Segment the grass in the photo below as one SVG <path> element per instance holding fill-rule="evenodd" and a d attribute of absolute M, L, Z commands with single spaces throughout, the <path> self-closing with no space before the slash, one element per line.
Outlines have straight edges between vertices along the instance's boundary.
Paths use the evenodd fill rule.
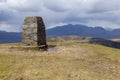
<path fill-rule="evenodd" d="M 49 42 L 50 47 L 52 47 L 51 50 L 42 52 L 43 51 L 33 50 L 23 50 L 19 49 L 20 45 L 21 44 L 1 44 L 0 47 L 0 80 L 120 80 L 120 50 L 118 49 L 106 47 L 98 45 L 89 44 L 83 43 L 77 43 L 71 42 L 73 43 L 65 42 Z"/>

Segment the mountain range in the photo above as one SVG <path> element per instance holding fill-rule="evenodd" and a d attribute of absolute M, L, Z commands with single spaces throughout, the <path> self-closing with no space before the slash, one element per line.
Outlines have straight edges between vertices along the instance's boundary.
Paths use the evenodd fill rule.
<path fill-rule="evenodd" d="M 21 42 L 22 38 L 21 35 L 22 37 L 21 32 L 12 32 L 0 31 L 0 43 L 10 43 Z"/>
<path fill-rule="evenodd" d="M 68 24 L 68 25 L 53 27 L 55 28 L 47 29 L 46 32 L 47 36 L 66 36 L 73 35 L 85 37 L 91 37 L 102 38 L 107 39 L 120 38 L 120 29 L 115 29 L 111 31 L 107 30 L 103 29 L 105 28 L 99 27 L 91 27 L 84 25 L 76 25 Z M 20 32 L 12 32 L 0 31 L 0 43 L 10 43 L 17 42 L 21 42 L 22 38 L 22 33 Z"/>
<path fill-rule="evenodd" d="M 97 26 L 99 27 L 90 27 L 83 25 L 74 25 L 70 24 L 68 25 L 60 26 L 50 29 L 47 30 L 47 35 L 50 36 L 63 36 L 74 35 L 86 37 L 94 37 L 108 39 L 116 38 L 120 38 L 120 29 L 116 29 L 109 31 L 110 30 L 105 30 L 104 28 Z"/>

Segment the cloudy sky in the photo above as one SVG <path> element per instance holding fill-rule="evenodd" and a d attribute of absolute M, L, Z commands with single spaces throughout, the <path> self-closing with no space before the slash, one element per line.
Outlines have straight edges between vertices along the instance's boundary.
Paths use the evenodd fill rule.
<path fill-rule="evenodd" d="M 120 28 L 120 0 L 0 0 L 0 30 L 2 30 L 18 32 L 22 30 L 22 25 L 25 17 L 28 16 L 42 16 L 45 22 L 46 28 L 55 27 L 53 26 L 68 24 L 84 24 L 90 26 L 102 26 L 105 28 L 111 29 Z"/>

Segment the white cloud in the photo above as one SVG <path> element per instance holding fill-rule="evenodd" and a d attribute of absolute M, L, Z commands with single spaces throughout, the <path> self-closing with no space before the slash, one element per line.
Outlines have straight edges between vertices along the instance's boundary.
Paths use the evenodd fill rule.
<path fill-rule="evenodd" d="M 36 11 L 34 12 L 42 10 L 43 6 L 43 1 L 41 0 L 37 1 L 39 0 L 33 0 L 35 1 L 31 0 L 7 0 L 6 3 L 7 6 L 13 10 L 22 11 L 26 12 L 26 11 L 30 12 L 29 11 L 31 12 Z"/>
<path fill-rule="evenodd" d="M 96 5 L 93 10 L 100 12 L 104 11 L 103 12 L 109 11 L 120 10 L 120 0 L 99 0 L 97 4 Z M 95 10 L 95 8 L 96 8 L 96 9 Z"/>
<path fill-rule="evenodd" d="M 10 27 L 6 27 L 5 30 L 10 31 L 19 31 L 23 23 L 25 16 L 29 16 L 33 15 L 38 16 L 42 16 L 45 22 L 47 28 L 51 27 L 52 26 L 64 24 L 75 23 L 81 23 L 88 24 L 94 26 L 98 25 L 107 27 L 108 28 L 120 28 L 119 26 L 120 24 L 120 15 L 119 17 L 120 11 L 120 0 L 68 0 L 70 1 L 66 0 L 0 0 L 0 22 L 5 22 L 5 24 L 11 26 L 14 30 L 8 28 Z M 0 26 L 0 30 L 2 30 L 4 28 Z"/>
<path fill-rule="evenodd" d="M 10 32 L 18 32 L 19 28 L 18 27 L 14 27 L 14 29 L 11 25 L 4 23 L 0 23 L 0 30 Z"/>
<path fill-rule="evenodd" d="M 101 20 L 97 20 L 95 21 L 90 21 L 87 23 L 86 24 L 90 26 L 99 26 L 97 25 L 104 27 L 102 28 L 107 28 L 105 29 L 110 28 L 111 29 L 120 28 L 120 26 L 117 24 L 112 23 L 108 21 Z"/>

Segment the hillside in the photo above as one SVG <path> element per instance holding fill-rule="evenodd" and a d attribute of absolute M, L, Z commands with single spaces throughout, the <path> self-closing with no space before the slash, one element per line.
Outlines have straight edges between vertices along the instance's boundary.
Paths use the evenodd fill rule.
<path fill-rule="evenodd" d="M 120 42 L 120 41 L 119 37 L 117 40 L 117 38 L 115 39 L 111 39 L 111 40 L 116 42 Z"/>
<path fill-rule="evenodd" d="M 1 44 L 0 47 L 0 80 L 120 80 L 120 50 L 103 46 L 85 43 L 65 42 L 49 42 L 49 48 L 48 52 L 44 52 L 33 50 L 25 50 L 20 47 L 20 44 Z"/>
<path fill-rule="evenodd" d="M 80 36 L 74 36 L 73 34 L 72 36 L 49 36 L 49 37 L 47 37 L 47 41 L 50 41 L 50 42 L 56 42 L 57 41 L 57 42 L 77 42 L 77 43 L 92 43 L 92 44 L 99 44 L 99 45 L 104 45 L 105 46 L 116 48 L 120 49 L 120 42 L 117 41 L 115 41 L 116 39 L 113 40 L 102 39 L 102 38 L 92 38 L 92 37 L 80 37 Z M 117 40 L 118 40 L 118 39 Z"/>
<path fill-rule="evenodd" d="M 50 36 L 63 36 L 74 35 L 86 37 L 94 37 L 108 39 L 116 38 L 120 38 L 120 29 L 116 29 L 111 31 L 105 30 L 104 28 L 100 27 L 91 27 L 84 25 L 77 25 L 67 24 L 69 25 L 60 26 L 53 28 L 47 30 L 47 35 Z"/>
<path fill-rule="evenodd" d="M 20 32 L 12 32 L 0 31 L 0 43 L 12 43 L 21 42 L 21 37 L 22 39 L 21 34 Z"/>

